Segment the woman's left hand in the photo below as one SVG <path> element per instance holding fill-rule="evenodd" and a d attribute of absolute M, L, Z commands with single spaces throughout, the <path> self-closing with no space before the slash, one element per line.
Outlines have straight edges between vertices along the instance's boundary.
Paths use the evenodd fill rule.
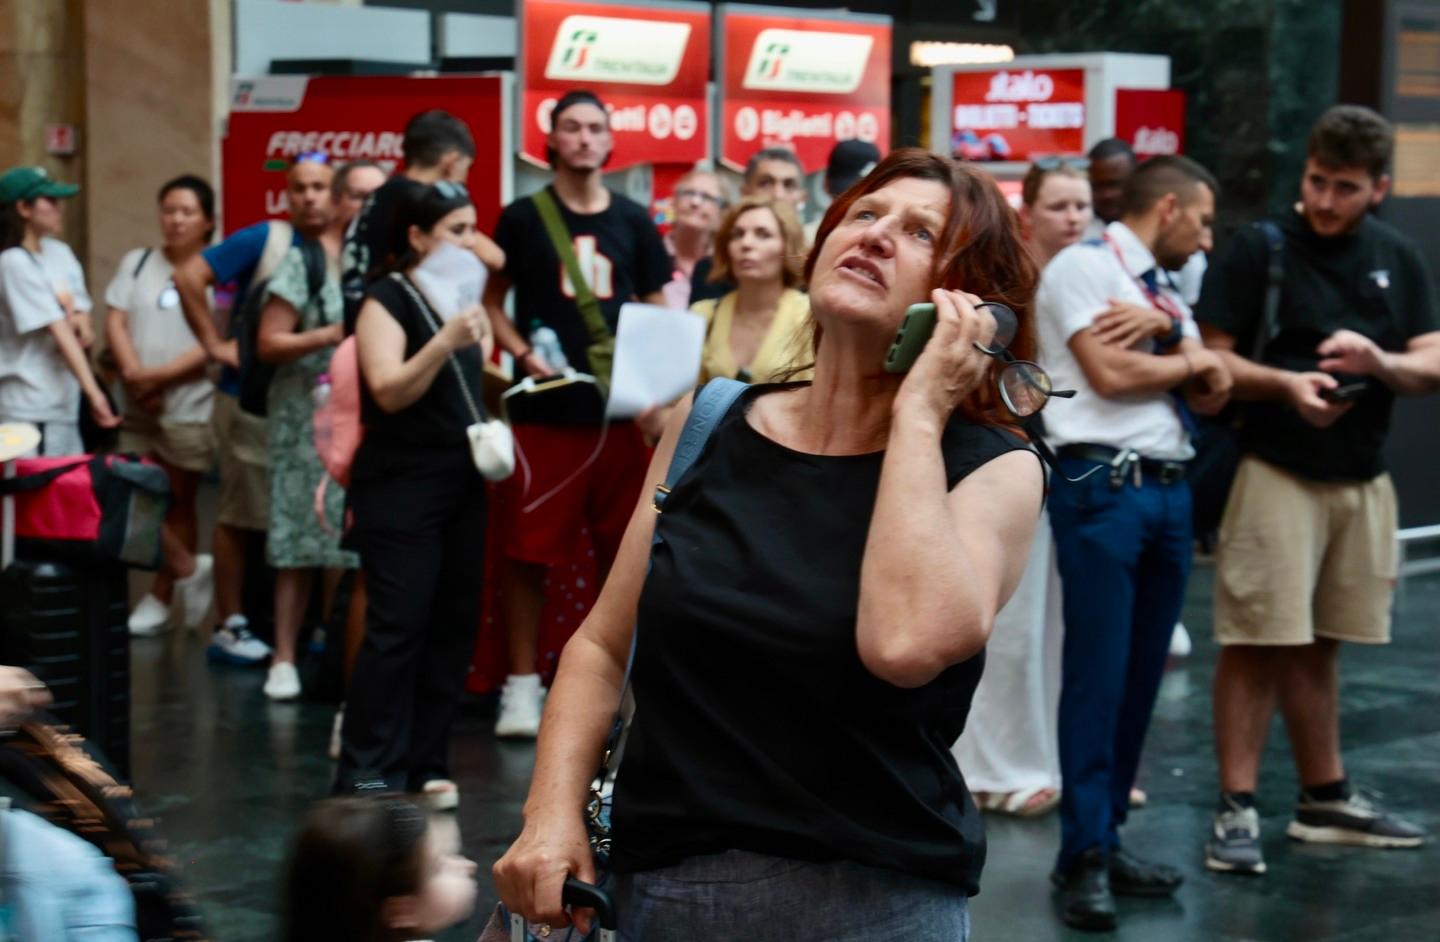
<path fill-rule="evenodd" d="M 992 358 L 976 349 L 976 343 L 987 347 L 994 338 L 996 324 L 989 311 L 977 307 L 982 301 L 977 295 L 937 288 L 930 298 L 936 306 L 937 318 L 934 333 L 903 382 L 894 404 L 894 414 L 918 413 L 943 427 L 958 406 L 988 375 Z"/>

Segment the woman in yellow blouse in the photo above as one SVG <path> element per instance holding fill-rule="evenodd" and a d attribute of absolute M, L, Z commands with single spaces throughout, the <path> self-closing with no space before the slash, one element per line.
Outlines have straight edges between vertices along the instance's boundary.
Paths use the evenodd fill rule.
<path fill-rule="evenodd" d="M 789 204 L 752 196 L 739 201 L 727 214 L 717 232 L 712 280 L 733 282 L 738 287 L 719 299 L 700 300 L 691 309 L 707 318 L 708 326 L 701 364 L 700 383 L 720 375 L 748 382 L 766 382 L 785 375 L 792 367 L 810 362 L 808 336 L 800 336 L 809 314 L 808 297 L 798 288 L 805 256 L 802 227 Z M 787 378 L 808 378 L 798 374 Z"/>

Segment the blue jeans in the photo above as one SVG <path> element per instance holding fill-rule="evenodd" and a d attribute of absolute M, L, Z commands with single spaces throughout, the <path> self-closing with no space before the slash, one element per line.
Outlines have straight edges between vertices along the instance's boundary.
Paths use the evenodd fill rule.
<path fill-rule="evenodd" d="M 679 942 L 690 939 L 744 939 L 748 942 L 793 942 L 798 939 L 824 939 L 828 942 L 871 942 L 882 939 L 928 942 L 965 942 L 969 936 L 969 903 L 962 889 L 945 883 L 850 862 L 807 862 L 734 850 L 692 858 L 672 867 L 629 874 L 612 873 L 608 885 L 616 901 L 622 942 Z"/>
<path fill-rule="evenodd" d="M 1163 484 L 1148 474 L 1137 487 L 1132 479 L 1113 489 L 1106 470 L 1075 484 L 1054 476 L 1049 508 L 1063 590 L 1064 634 L 1058 729 L 1062 785 L 1061 815 L 1062 837 L 1057 866 L 1064 871 L 1087 849 L 1098 846 L 1108 851 L 1119 846 L 1118 828 L 1126 821 L 1128 801 L 1190 569 L 1192 553 L 1191 495 L 1187 483 Z M 1060 467 L 1073 478 L 1095 466 L 1092 462 L 1064 458 Z"/>

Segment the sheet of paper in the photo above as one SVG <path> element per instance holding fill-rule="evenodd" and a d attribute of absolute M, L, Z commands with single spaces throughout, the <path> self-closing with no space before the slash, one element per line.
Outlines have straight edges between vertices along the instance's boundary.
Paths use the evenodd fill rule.
<path fill-rule="evenodd" d="M 696 386 L 705 332 L 705 319 L 697 314 L 633 302 L 622 305 L 620 313 L 607 416 L 613 418 L 632 418 L 651 406 L 669 404 Z"/>
<path fill-rule="evenodd" d="M 479 304 L 489 272 L 473 252 L 449 242 L 442 242 L 425 257 L 412 273 L 414 279 L 438 315 L 447 321 L 462 311 Z"/>

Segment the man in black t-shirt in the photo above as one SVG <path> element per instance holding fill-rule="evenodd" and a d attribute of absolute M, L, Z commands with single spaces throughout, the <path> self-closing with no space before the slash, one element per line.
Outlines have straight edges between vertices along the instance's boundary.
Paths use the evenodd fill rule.
<path fill-rule="evenodd" d="M 608 572 L 643 485 L 650 450 L 635 422 L 603 422 L 600 394 L 594 386 L 574 382 L 568 387 L 534 395 L 535 417 L 513 425 L 517 448 L 526 464 L 496 489 L 495 511 L 506 561 L 502 600 L 509 641 L 509 673 L 502 693 L 496 735 L 532 739 L 538 730 L 543 694 L 535 667 L 546 570 L 571 560 L 579 533 L 588 527 L 601 580 Z M 634 300 L 663 305 L 662 287 L 672 278 L 672 262 L 645 208 L 603 187 L 601 170 L 614 147 L 608 113 L 601 101 L 588 91 L 567 92 L 552 111 L 549 148 L 556 178 L 548 188 L 567 232 L 575 259 L 611 335 L 617 328 L 621 305 Z M 507 260 L 504 270 L 490 278 L 483 298 L 499 344 L 515 358 L 518 374 L 543 378 L 564 364 L 547 362 L 555 349 L 537 350 L 531 338 L 540 327 L 554 332 L 567 365 L 582 373 L 595 373 L 587 353 L 593 335 L 578 304 L 576 291 L 532 197 L 523 198 L 504 208 L 495 237 Z M 506 315 L 503 301 L 513 286 L 515 322 Z"/>
<path fill-rule="evenodd" d="M 385 273 L 386 266 L 404 245 L 404 235 L 394 231 L 396 214 L 406 194 L 423 186 L 443 180 L 464 185 L 476 153 L 474 141 L 467 124 L 442 109 L 418 113 L 407 122 L 402 145 L 406 167 L 372 192 L 347 232 L 342 257 L 342 288 L 345 306 L 345 326 L 347 334 L 352 333 L 367 286 Z M 477 233 L 476 253 L 490 270 L 500 270 L 505 260 L 492 240 L 483 233 Z"/>
<path fill-rule="evenodd" d="M 1206 866 L 1222 872 L 1263 873 L 1254 795 L 1263 745 L 1277 702 L 1285 719 L 1301 787 L 1289 835 L 1296 840 L 1378 847 L 1412 847 L 1424 842 L 1423 830 L 1386 813 L 1350 789 L 1339 752 L 1338 655 L 1340 641 L 1377 644 L 1389 641 L 1390 604 L 1397 563 L 1395 493 L 1383 464 L 1382 450 L 1395 396 L 1440 390 L 1440 314 L 1431 277 L 1414 243 L 1369 214 L 1387 194 L 1394 131 L 1370 109 L 1341 105 L 1326 111 L 1312 131 L 1297 210 L 1282 217 L 1284 277 L 1276 327 L 1257 363 L 1234 352 L 1251 350 L 1262 320 L 1270 248 L 1260 229 L 1241 231 L 1207 273 L 1196 313 L 1208 346 L 1221 354 L 1234 377 L 1234 399 L 1248 399 L 1240 441 L 1243 455 L 1220 531 L 1216 572 L 1215 625 L 1221 648 L 1214 685 L 1214 715 L 1222 794 L 1207 846 Z"/>

